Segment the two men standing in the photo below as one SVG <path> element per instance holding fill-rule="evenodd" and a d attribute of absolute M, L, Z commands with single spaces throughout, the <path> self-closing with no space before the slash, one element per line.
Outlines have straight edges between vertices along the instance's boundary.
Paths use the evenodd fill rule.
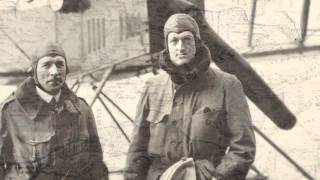
<path fill-rule="evenodd" d="M 164 71 L 150 80 L 147 85 L 138 105 L 132 142 L 129 149 L 124 175 L 126 180 L 158 180 L 169 167 L 184 158 L 192 158 L 194 162 L 197 180 L 211 180 L 215 179 L 232 180 L 244 180 L 255 155 L 255 141 L 250 114 L 241 83 L 235 76 L 210 68 L 211 55 L 208 49 L 201 39 L 198 25 L 193 18 L 185 14 L 175 14 L 168 19 L 164 27 L 165 49 L 161 54 L 159 62 L 160 66 Z M 26 79 L 18 88 L 0 107 L 1 112 L 0 121 L 0 139 L 1 159 L 4 163 L 1 170 L 1 179 L 26 180 L 54 180 L 58 179 L 73 180 L 93 180 L 108 179 L 108 171 L 102 160 L 102 152 L 92 111 L 83 99 L 79 98 L 69 90 L 65 83 L 68 67 L 65 53 L 59 45 L 53 43 L 49 43 L 37 49 L 32 59 L 32 76 Z"/>
<path fill-rule="evenodd" d="M 1 165 L 0 179 L 11 180 L 56 180 L 60 179 L 69 180 L 108 180 L 108 172 L 107 168 L 103 162 L 102 151 L 97 132 L 95 121 L 91 110 L 84 100 L 76 96 L 65 84 L 66 76 L 69 72 L 65 51 L 57 44 L 49 42 L 39 47 L 32 56 L 31 70 L 32 75 L 23 82 L 14 93 L 1 104 L 0 108 L 1 112 L 0 121 L 0 135 Z"/>
<path fill-rule="evenodd" d="M 165 72 L 154 77 L 148 82 L 139 104 L 135 120 L 135 126 L 133 132 L 133 139 L 129 149 L 125 171 L 125 180 L 157 180 L 171 166 L 182 159 L 191 157 L 194 161 L 197 180 L 211 180 L 215 179 L 232 180 L 244 180 L 255 155 L 255 141 L 250 114 L 241 83 L 235 76 L 209 67 L 211 59 L 210 51 L 201 40 L 198 25 L 193 18 L 185 14 L 173 14 L 164 25 L 165 49 L 161 54 L 160 66 Z"/>

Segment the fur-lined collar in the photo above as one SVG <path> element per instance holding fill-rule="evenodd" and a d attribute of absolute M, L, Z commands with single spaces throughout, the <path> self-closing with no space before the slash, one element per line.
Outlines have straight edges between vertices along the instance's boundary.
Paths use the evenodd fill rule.
<path fill-rule="evenodd" d="M 36 87 L 35 82 L 31 76 L 24 81 L 20 84 L 13 96 L 14 96 L 14 98 L 24 111 L 29 118 L 34 119 L 35 119 L 38 113 L 41 109 L 41 108 L 46 102 L 40 98 L 36 91 Z M 79 109 L 79 103 L 78 99 L 74 93 L 64 84 L 62 88 L 61 87 L 61 92 L 60 101 L 57 103 L 62 106 L 63 105 L 69 112 L 76 113 L 80 112 Z"/>
<path fill-rule="evenodd" d="M 172 81 L 177 84 L 182 84 L 190 81 L 194 81 L 198 79 L 200 75 L 201 74 L 205 73 L 208 69 L 211 61 L 211 56 L 210 52 L 208 48 L 204 43 L 200 42 L 199 46 L 197 47 L 196 52 L 195 59 L 190 63 L 183 66 L 186 66 L 185 70 L 186 69 L 191 69 L 190 71 L 186 72 L 179 72 L 178 68 L 171 62 L 168 50 L 164 50 L 160 53 L 159 66 L 170 75 Z"/>

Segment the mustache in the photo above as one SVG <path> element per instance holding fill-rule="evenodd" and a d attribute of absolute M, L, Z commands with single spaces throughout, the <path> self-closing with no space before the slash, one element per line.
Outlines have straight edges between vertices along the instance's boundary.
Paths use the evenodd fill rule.
<path fill-rule="evenodd" d="M 63 81 L 64 80 L 60 77 L 54 77 L 46 81 L 49 82 L 58 82 L 62 83 Z"/>

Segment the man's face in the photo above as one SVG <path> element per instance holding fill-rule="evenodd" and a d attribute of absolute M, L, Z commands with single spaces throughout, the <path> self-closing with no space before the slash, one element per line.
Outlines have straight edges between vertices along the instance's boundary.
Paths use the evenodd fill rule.
<path fill-rule="evenodd" d="M 64 57 L 60 56 L 45 56 L 38 61 L 36 72 L 37 77 L 40 84 L 44 90 L 53 95 L 57 94 L 63 85 L 65 81 L 66 77 L 66 62 Z"/>
<path fill-rule="evenodd" d="M 188 63 L 194 58 L 196 53 L 196 49 L 195 40 L 192 32 L 188 31 L 183 31 L 185 32 L 178 33 L 172 32 L 168 34 L 168 46 L 171 62 L 177 66 L 180 66 L 184 64 Z"/>

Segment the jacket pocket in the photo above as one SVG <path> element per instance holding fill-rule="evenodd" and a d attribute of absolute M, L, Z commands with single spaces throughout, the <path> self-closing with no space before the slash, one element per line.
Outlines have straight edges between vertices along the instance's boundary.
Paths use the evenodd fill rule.
<path fill-rule="evenodd" d="M 223 112 L 219 109 L 213 109 L 208 112 L 200 113 L 192 115 L 191 120 L 191 140 L 194 141 L 205 143 L 209 143 L 218 144 L 221 139 L 221 134 L 220 132 L 223 119 L 222 118 Z"/>
<path fill-rule="evenodd" d="M 149 145 L 148 150 L 149 154 L 154 155 L 159 155 L 161 156 L 163 152 L 163 149 L 165 141 L 167 130 L 169 115 L 164 112 L 158 111 L 150 110 L 148 117 L 147 116 L 147 121 L 149 121 L 150 125 L 150 134 Z"/>
<path fill-rule="evenodd" d="M 27 166 L 34 167 L 34 165 L 30 163 L 33 161 L 37 161 L 36 162 L 44 165 L 48 165 L 50 162 L 50 155 L 51 157 L 50 150 L 50 146 L 51 146 L 50 142 L 54 137 L 55 136 L 54 132 L 51 134 L 36 134 L 37 138 L 32 137 L 32 136 L 28 137 L 16 136 L 18 141 L 16 141 L 17 149 L 13 153 L 17 162 L 24 162 L 20 165 L 23 166 Z"/>

